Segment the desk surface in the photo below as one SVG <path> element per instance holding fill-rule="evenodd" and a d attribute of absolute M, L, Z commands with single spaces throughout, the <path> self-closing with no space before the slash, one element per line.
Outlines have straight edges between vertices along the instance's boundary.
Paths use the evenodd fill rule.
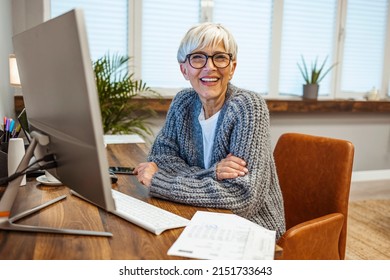
<path fill-rule="evenodd" d="M 56 259 L 70 259 L 74 260 L 89 259 L 147 259 L 151 260 L 162 259 L 184 259 L 180 257 L 166 255 L 168 250 L 183 230 L 183 228 L 165 231 L 161 235 L 157 236 L 139 227 L 69 194 L 69 189 L 64 186 L 53 187 L 40 185 L 33 179 L 28 181 L 27 185 L 20 188 L 12 213 L 17 213 L 43 203 L 63 194 L 68 194 L 66 199 L 40 211 L 36 214 L 17 222 L 22 224 L 112 232 L 114 237 L 98 237 L 40 233 L 32 233 L 0 231 L 0 259 L 43 259 L 47 260 Z M 113 185 L 114 188 L 189 219 L 194 215 L 197 210 L 225 212 L 230 211 L 195 207 L 152 198 L 150 197 L 146 188 L 139 184 L 134 176 L 118 175 L 119 179 L 117 184 Z M 145 161 L 147 150 L 145 144 L 122 144 L 107 146 L 109 165 L 133 166 L 140 162 Z M 4 193 L 4 188 L 0 186 L 0 194 Z M 277 255 L 280 248 L 276 250 Z"/>

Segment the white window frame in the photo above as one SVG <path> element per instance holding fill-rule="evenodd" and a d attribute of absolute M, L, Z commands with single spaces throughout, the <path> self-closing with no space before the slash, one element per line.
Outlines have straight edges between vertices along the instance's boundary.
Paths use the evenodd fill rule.
<path fill-rule="evenodd" d="M 390 63 L 385 63 L 389 61 L 390 61 L 390 0 L 388 0 L 389 3 L 388 6 L 387 16 L 388 14 L 387 21 L 387 31 L 385 45 L 384 60 L 385 62 L 383 66 L 382 75 L 382 84 L 381 88 L 383 89 L 383 93 L 379 94 L 383 97 L 389 97 L 390 95 Z"/>
<path fill-rule="evenodd" d="M 142 0 L 128 0 L 128 11 L 129 21 L 128 19 L 129 24 L 128 29 L 128 49 L 129 53 L 128 55 L 132 58 L 130 67 L 132 67 L 135 79 L 141 79 L 142 67 L 142 26 L 141 28 L 142 22 Z"/>

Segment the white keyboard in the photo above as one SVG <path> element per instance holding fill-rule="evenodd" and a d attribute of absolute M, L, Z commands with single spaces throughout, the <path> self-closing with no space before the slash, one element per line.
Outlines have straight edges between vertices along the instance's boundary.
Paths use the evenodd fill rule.
<path fill-rule="evenodd" d="M 112 195 L 116 205 L 116 211 L 112 212 L 114 214 L 149 231 L 157 235 L 168 229 L 184 227 L 189 223 L 189 220 L 170 212 L 120 192 L 112 189 Z"/>

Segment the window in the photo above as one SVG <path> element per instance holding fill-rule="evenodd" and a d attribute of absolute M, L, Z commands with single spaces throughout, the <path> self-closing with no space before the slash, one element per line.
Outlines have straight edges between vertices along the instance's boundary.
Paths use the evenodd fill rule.
<path fill-rule="evenodd" d="M 271 39 L 272 24 L 272 0 L 262 1 L 244 0 L 240 1 L 238 6 L 236 0 L 214 0 L 214 8 L 213 21 L 225 25 L 233 34 L 237 42 L 238 46 L 237 68 L 232 81 L 235 85 L 262 93 L 266 93 L 269 91 L 268 87 Z"/>
<path fill-rule="evenodd" d="M 127 0 L 113 0 L 109 1 L 105 0 L 70 0 L 66 1 L 60 0 L 51 0 L 51 14 L 52 18 L 61 14 L 74 8 L 82 8 L 85 16 L 87 29 L 88 39 L 90 47 L 91 59 L 96 60 L 108 52 L 112 53 L 127 54 L 128 50 L 127 44 L 128 42 L 128 7 Z"/>
<path fill-rule="evenodd" d="M 347 7 L 345 29 L 345 36 L 343 62 L 343 67 L 341 77 L 341 91 L 353 93 L 369 91 L 373 87 L 379 89 L 382 85 L 382 75 L 385 51 L 388 4 L 387 0 L 368 1 L 356 0 L 348 0 Z"/>
<path fill-rule="evenodd" d="M 308 66 L 317 59 L 320 65 L 327 57 L 327 64 L 325 68 L 329 67 L 332 63 L 333 59 L 333 51 L 336 16 L 336 10 L 337 0 L 319 0 L 315 1 L 295 0 L 285 0 L 283 10 L 283 18 L 281 38 L 281 58 L 279 88 L 280 94 L 285 94 L 302 95 L 302 85 L 304 81 L 296 63 L 301 63 L 301 55 Z M 321 81 L 319 94 L 322 95 L 331 93 L 330 75 L 328 75 Z"/>
<path fill-rule="evenodd" d="M 142 78 L 149 86 L 170 88 L 189 87 L 190 85 L 182 76 L 176 56 L 180 42 L 186 31 L 193 25 L 199 22 L 199 0 L 188 0 L 184 1 L 180 0 L 167 1 L 153 0 L 142 0 L 142 42 L 141 46 L 142 54 Z"/>
<path fill-rule="evenodd" d="M 297 65 L 303 56 L 308 63 L 316 59 L 320 62 L 327 58 L 327 67 L 338 63 L 320 84 L 320 96 L 327 98 L 360 98 L 374 86 L 383 94 L 388 92 L 390 72 L 390 64 L 383 62 L 390 59 L 389 18 L 389 0 L 370 1 L 366 0 L 264 0 L 260 1 L 248 0 L 237 1 L 233 0 L 165 0 L 124 0 L 108 1 L 76 0 L 70 1 L 52 0 L 52 12 L 54 16 L 72 8 L 80 2 L 85 11 L 92 55 L 95 59 L 108 51 L 113 52 L 126 52 L 137 61 L 133 72 L 149 85 L 159 90 L 166 89 L 173 94 L 180 88 L 190 86 L 181 75 L 175 55 L 181 39 L 190 26 L 205 20 L 221 23 L 231 30 L 237 41 L 239 46 L 237 69 L 232 82 L 237 86 L 253 90 L 272 98 L 289 95 L 301 97 L 303 80 Z"/>

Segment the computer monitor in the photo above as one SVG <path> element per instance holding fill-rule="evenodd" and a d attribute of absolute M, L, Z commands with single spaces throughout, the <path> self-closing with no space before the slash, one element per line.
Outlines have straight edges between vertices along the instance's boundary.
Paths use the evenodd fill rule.
<path fill-rule="evenodd" d="M 17 60 L 25 104 L 31 131 L 48 136 L 50 142 L 44 146 L 38 144 L 35 153 L 44 154 L 53 154 L 57 165 L 56 169 L 49 172 L 70 188 L 91 202 L 108 211 L 114 210 L 115 206 L 111 191 L 111 184 L 108 171 L 108 163 L 104 140 L 99 102 L 89 49 L 83 11 L 79 9 L 75 9 L 21 33 L 13 37 L 14 50 Z"/>

